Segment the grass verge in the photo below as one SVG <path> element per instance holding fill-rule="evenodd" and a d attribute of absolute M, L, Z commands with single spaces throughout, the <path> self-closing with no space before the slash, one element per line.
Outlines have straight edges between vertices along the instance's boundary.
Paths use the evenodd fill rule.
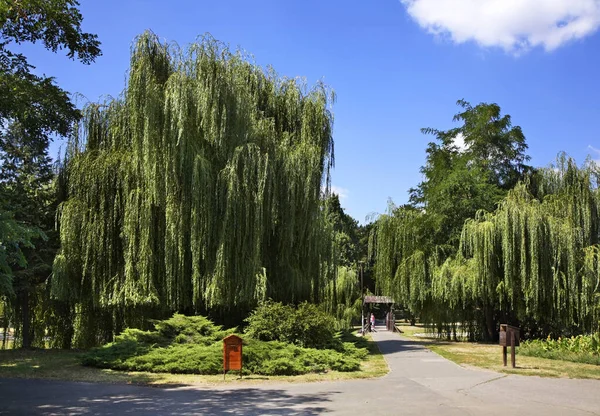
<path fill-rule="evenodd" d="M 0 377 L 17 378 L 33 378 L 88 382 L 97 382 L 131 384 L 160 386 L 165 385 L 207 385 L 230 384 L 249 384 L 279 382 L 306 382 L 370 378 L 384 376 L 388 371 L 387 365 L 375 342 L 368 338 L 364 341 L 369 353 L 365 360 L 361 362 L 361 370 L 353 372 L 343 372 L 331 371 L 324 373 L 309 374 L 294 376 L 244 376 L 240 381 L 236 373 L 228 374 L 224 382 L 223 375 L 198 375 L 119 371 L 81 366 L 82 352 L 61 350 L 0 350 Z"/>
<path fill-rule="evenodd" d="M 510 355 L 508 358 L 508 366 L 504 367 L 502 361 L 502 349 L 499 345 L 463 342 L 446 342 L 422 335 L 426 331 L 422 326 L 401 325 L 403 335 L 415 340 L 422 342 L 424 346 L 444 357 L 462 366 L 470 366 L 492 370 L 500 373 L 547 377 L 566 378 L 600 379 L 600 366 L 591 364 L 577 363 L 568 361 L 527 356 L 519 354 L 519 347 L 517 347 L 516 363 L 517 367 L 513 369 L 510 364 Z"/>

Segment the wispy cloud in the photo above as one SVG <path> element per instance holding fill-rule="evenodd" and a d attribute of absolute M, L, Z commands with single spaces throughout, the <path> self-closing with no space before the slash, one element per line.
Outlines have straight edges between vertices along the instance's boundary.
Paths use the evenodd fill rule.
<path fill-rule="evenodd" d="M 593 162 L 597 165 L 595 166 L 600 166 L 600 149 L 594 147 L 590 145 L 588 145 L 588 149 L 597 155 L 594 157 L 593 158 Z"/>
<path fill-rule="evenodd" d="M 472 41 L 484 47 L 499 47 L 510 53 L 519 54 L 539 45 L 549 52 L 572 40 L 583 38 L 595 32 L 600 26 L 600 0 L 400 0 L 412 18 L 422 27 L 434 35 L 448 36 L 456 44 Z"/>
<path fill-rule="evenodd" d="M 345 200 L 348 198 L 349 194 L 349 190 L 332 184 L 331 188 L 331 192 L 337 194 L 340 200 L 341 201 Z"/>

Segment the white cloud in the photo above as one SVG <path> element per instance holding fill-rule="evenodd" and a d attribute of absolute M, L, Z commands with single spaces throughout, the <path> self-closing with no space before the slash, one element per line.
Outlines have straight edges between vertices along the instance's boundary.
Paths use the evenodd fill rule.
<path fill-rule="evenodd" d="M 337 194 L 340 200 L 341 201 L 342 201 L 348 198 L 349 192 L 349 190 L 338 186 L 332 185 L 331 188 L 331 192 Z"/>
<path fill-rule="evenodd" d="M 436 35 L 449 36 L 455 44 L 473 41 L 484 47 L 499 47 L 511 53 L 521 53 L 533 47 L 540 46 L 550 52 L 569 41 L 582 38 L 595 32 L 600 26 L 600 0 L 400 0 L 414 20 L 429 32 Z"/>

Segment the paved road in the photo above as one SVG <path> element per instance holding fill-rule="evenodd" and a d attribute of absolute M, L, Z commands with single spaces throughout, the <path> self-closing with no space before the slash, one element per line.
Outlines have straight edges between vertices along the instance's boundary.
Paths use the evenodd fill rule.
<path fill-rule="evenodd" d="M 178 387 L 166 389 L 131 386 L 34 380 L 0 379 L 0 414 L 23 415 L 41 414 L 166 415 L 178 414 L 183 415 L 201 414 L 210 415 L 232 414 L 241 415 L 315 415 L 325 413 L 353 415 L 558 415 L 600 415 L 600 381 L 587 380 L 545 379 L 535 377 L 507 376 L 492 372 L 462 368 L 415 343 L 385 331 L 379 331 L 374 336 L 392 371 L 380 379 L 298 384 L 272 384 L 255 386 L 202 388 L 194 387 Z"/>

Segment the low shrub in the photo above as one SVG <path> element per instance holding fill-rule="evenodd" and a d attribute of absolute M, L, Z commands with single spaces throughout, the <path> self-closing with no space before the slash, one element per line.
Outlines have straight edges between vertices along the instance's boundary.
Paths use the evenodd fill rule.
<path fill-rule="evenodd" d="M 276 341 L 289 342 L 294 337 L 293 332 L 295 313 L 293 306 L 283 304 L 279 302 L 274 302 L 270 300 L 260 304 L 245 321 L 249 323 L 244 332 L 248 336 L 254 339 L 264 341 Z"/>
<path fill-rule="evenodd" d="M 235 332 L 235 329 L 223 330 L 221 326 L 216 325 L 206 317 L 202 316 L 187 316 L 179 314 L 175 314 L 171 318 L 160 321 L 153 321 L 156 331 L 163 337 L 169 340 L 173 340 L 178 343 L 191 343 L 209 345 L 221 340 L 226 336 Z"/>
<path fill-rule="evenodd" d="M 91 351 L 83 356 L 83 365 L 120 370 L 200 374 L 218 374 L 222 372 L 222 338 L 234 331 L 223 329 L 204 317 L 189 317 L 175 314 L 171 319 L 154 322 L 155 331 L 143 331 L 136 329 L 127 329 L 111 343 Z M 360 362 L 369 354 L 364 346 L 366 341 L 346 332 L 331 337 L 327 342 L 335 348 L 329 349 L 314 349 L 280 341 L 263 341 L 247 337 L 244 341 L 243 352 L 244 370 L 245 374 L 276 375 L 292 375 L 330 371 L 356 371 L 360 369 Z"/>
<path fill-rule="evenodd" d="M 258 306 L 245 321 L 249 324 L 244 332 L 252 338 L 264 341 L 278 341 L 292 343 L 299 346 L 309 348 L 330 348 L 335 346 L 335 320 L 319 306 L 305 302 L 296 307 L 285 305 L 279 302 L 267 301 Z"/>
<path fill-rule="evenodd" d="M 187 344 L 175 344 L 166 348 L 158 348 L 152 349 L 145 354 L 128 359 L 125 363 L 125 369 L 137 371 L 160 372 L 191 374 L 217 374 L 222 372 L 222 351 L 216 343 L 210 346 Z"/>
<path fill-rule="evenodd" d="M 600 335 L 578 335 L 580 336 L 567 337 L 555 339 L 548 338 L 543 340 L 530 340 L 523 342 L 519 348 L 519 353 L 524 355 L 544 358 L 561 360 L 600 365 Z"/>

